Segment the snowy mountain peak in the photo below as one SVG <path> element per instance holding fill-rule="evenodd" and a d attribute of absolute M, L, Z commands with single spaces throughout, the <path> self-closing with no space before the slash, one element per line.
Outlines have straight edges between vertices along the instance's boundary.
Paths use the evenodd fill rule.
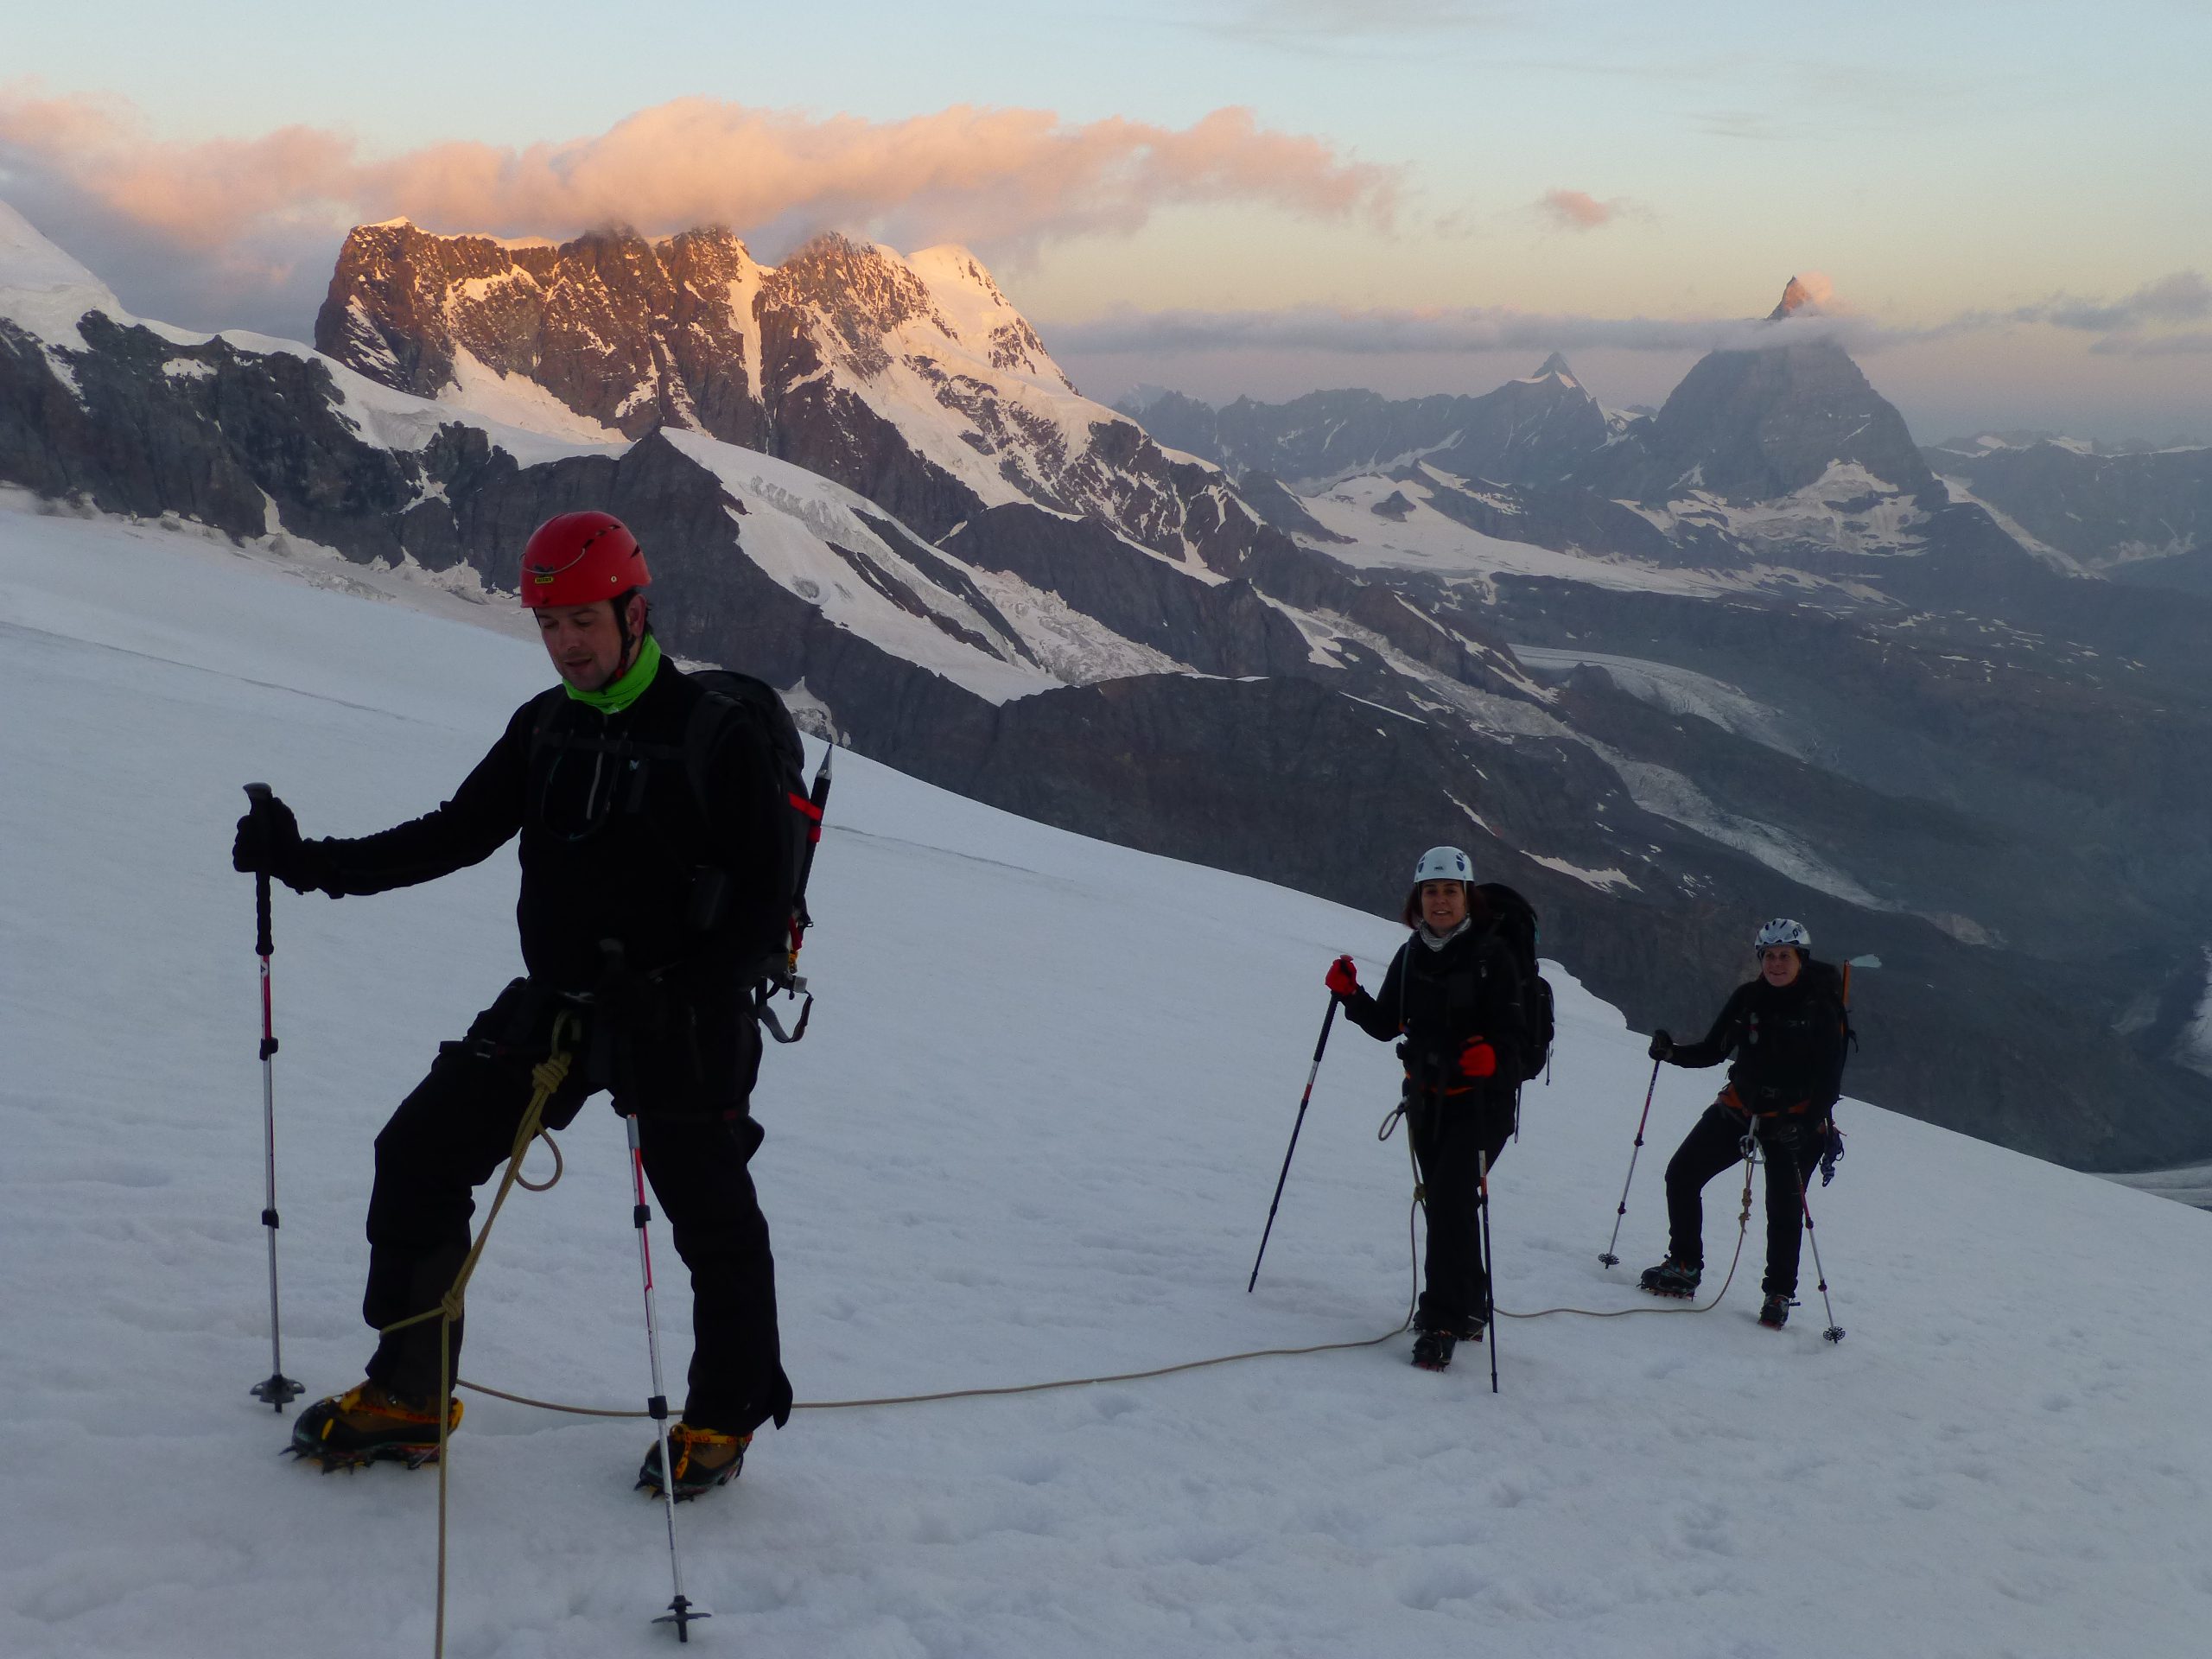
<path fill-rule="evenodd" d="M 84 346 L 75 324 L 86 312 L 99 311 L 119 319 L 129 316 L 111 290 L 81 264 L 54 245 L 5 201 L 0 200 L 0 318 L 16 324 L 43 342 L 78 348 Z"/>
<path fill-rule="evenodd" d="M 1073 383 L 1050 357 L 1034 330 L 1006 297 L 986 267 L 967 249 L 953 244 L 922 250 L 906 261 L 936 298 L 941 313 L 951 318 L 957 336 L 971 349 L 987 355 L 994 368 L 1018 372 L 1074 391 Z"/>
<path fill-rule="evenodd" d="M 1799 315 L 1819 315 L 1821 309 L 1812 289 L 1797 276 L 1793 275 L 1787 283 L 1780 301 L 1768 316 L 1768 321 L 1779 321 Z"/>
<path fill-rule="evenodd" d="M 1545 360 L 1535 374 L 1529 378 L 1533 381 L 1556 380 L 1567 387 L 1580 389 L 1580 384 L 1574 376 L 1567 361 L 1561 353 L 1554 351 Z"/>

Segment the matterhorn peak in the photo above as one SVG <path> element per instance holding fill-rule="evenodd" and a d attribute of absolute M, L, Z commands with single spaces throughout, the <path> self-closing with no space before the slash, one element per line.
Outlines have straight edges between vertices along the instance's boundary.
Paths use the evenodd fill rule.
<path fill-rule="evenodd" d="M 1780 301 L 1766 319 L 1770 321 L 1780 321 L 1798 315 L 1818 315 L 1822 308 L 1813 286 L 1794 274 L 1787 284 Z"/>
<path fill-rule="evenodd" d="M 1580 385 L 1567 361 L 1560 353 L 1555 351 L 1550 353 L 1531 379 L 1541 380 L 1548 378 L 1557 378 L 1570 386 Z"/>

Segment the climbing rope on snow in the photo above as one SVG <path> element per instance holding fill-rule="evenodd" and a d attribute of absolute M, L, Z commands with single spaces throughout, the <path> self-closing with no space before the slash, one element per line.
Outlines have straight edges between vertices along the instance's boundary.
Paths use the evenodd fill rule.
<path fill-rule="evenodd" d="M 1302 1356 L 1379 1346 L 1403 1333 L 1412 1325 L 1412 1301 L 1399 1325 L 1376 1337 L 1304 1345 L 1254 1350 L 1122 1373 L 898 1395 L 793 1402 L 793 1411 L 825 1411 L 1024 1395 L 1101 1384 L 1141 1381 L 1255 1358 Z M 537 1399 L 459 1378 L 458 1386 L 482 1395 L 526 1406 L 571 1414 L 641 1420 L 650 1414 L 639 1410 L 582 1407 Z M 1409 1207 L 1408 1220 L 1409 1252 L 1414 1249 L 1414 1211 Z"/>
<path fill-rule="evenodd" d="M 1694 1306 L 1637 1306 L 1609 1310 L 1593 1310 L 1564 1306 L 1526 1312 L 1513 1312 L 1493 1306 L 1493 1312 L 1501 1317 L 1529 1319 L 1562 1314 L 1605 1319 L 1641 1314 L 1680 1314 L 1707 1313 L 1717 1307 L 1725 1298 L 1739 1264 L 1747 1236 L 1755 1157 L 1747 1154 L 1745 1166 L 1745 1182 L 1740 1209 L 1738 1236 L 1727 1273 L 1721 1286 L 1710 1301 Z"/>
<path fill-rule="evenodd" d="M 547 1103 L 567 1079 L 573 1060 L 566 1044 L 571 1035 L 581 1035 L 581 1024 L 575 1014 L 564 1012 L 556 1020 L 548 1058 L 532 1068 L 533 1094 L 518 1125 L 500 1183 L 484 1222 L 439 1305 L 380 1328 L 381 1337 L 436 1319 L 440 1321 L 440 1373 L 442 1386 L 439 1405 L 436 1598 L 434 1654 L 442 1659 L 448 1577 L 448 1458 L 455 1380 L 452 1371 L 451 1334 L 454 1323 L 464 1316 L 466 1287 L 485 1249 L 490 1232 L 509 1193 L 518 1184 L 532 1192 L 545 1192 L 559 1181 L 563 1168 L 558 1147 L 543 1128 Z M 522 1179 L 521 1165 L 533 1141 L 543 1136 L 555 1153 L 555 1173 L 541 1184 Z"/>
<path fill-rule="evenodd" d="M 1409 1257 L 1414 1274 L 1414 1294 L 1404 1318 L 1393 1328 L 1374 1338 L 1248 1351 L 1131 1371 L 1020 1383 L 891 1395 L 794 1402 L 793 1411 L 825 1411 L 931 1403 L 958 1400 L 1013 1396 L 1104 1384 L 1143 1381 L 1253 1359 L 1296 1357 L 1377 1347 L 1409 1330 L 1418 1297 L 1419 1260 L 1414 1217 L 1425 1204 L 1425 1188 L 1419 1181 L 1415 1160 L 1416 1185 L 1408 1214 Z M 1694 1306 L 1639 1306 L 1608 1310 L 1560 1306 L 1523 1312 L 1492 1308 L 1498 1317 L 1527 1320 L 1561 1314 L 1606 1319 L 1638 1314 L 1678 1315 L 1710 1312 L 1724 1300 L 1738 1268 L 1747 1235 L 1754 1166 L 1747 1160 L 1736 1249 L 1722 1286 L 1710 1301 Z M 582 1406 L 540 1399 L 465 1379 L 457 1379 L 456 1387 L 523 1406 L 581 1416 L 642 1420 L 650 1414 L 641 1410 Z M 1402 1113 L 1402 1108 L 1387 1116 L 1376 1138 L 1387 1141 Z"/>

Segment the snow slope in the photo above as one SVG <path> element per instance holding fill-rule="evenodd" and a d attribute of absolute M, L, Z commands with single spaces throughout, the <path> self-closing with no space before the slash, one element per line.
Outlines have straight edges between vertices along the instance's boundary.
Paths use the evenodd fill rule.
<path fill-rule="evenodd" d="M 2212 1346 L 2208 1215 L 1854 1104 L 1849 1160 L 1815 1201 L 1846 1342 L 1823 1344 L 1818 1299 L 1779 1337 L 1755 1328 L 1755 1260 L 1713 1313 L 1508 1321 L 1493 1397 L 1479 1348 L 1445 1377 L 1409 1369 L 1404 1343 L 1007 1399 L 814 1413 L 759 1440 L 740 1485 L 681 1512 L 690 1592 L 715 1612 L 691 1650 L 759 1656 L 1305 1655 L 2195 1656 L 2212 1614 L 2212 1458 L 2199 1396 Z M 296 582 L 190 537 L 0 512 L 0 1649 L 12 1657 L 413 1655 L 430 1651 L 435 1482 L 389 1467 L 330 1479 L 277 1457 L 288 1425 L 245 1394 L 268 1368 L 250 884 L 226 867 L 241 780 L 270 779 L 315 833 L 372 830 L 437 801 L 547 675 L 533 645 Z M 840 762 L 808 956 L 823 1001 L 805 1044 L 771 1054 L 756 1106 L 770 1135 L 755 1168 L 777 1238 L 788 1364 L 804 1401 L 1077 1376 L 1389 1330 L 1408 1294 L 1404 1151 L 1372 1134 L 1395 1090 L 1389 1051 L 1339 1027 L 1323 1067 L 1257 1294 L 1243 1290 L 1322 1010 L 1321 965 L 1349 948 L 1371 982 L 1398 936 L 1386 923 L 1279 889 L 1046 830 L 854 760 Z M 433 1052 L 515 969 L 511 854 L 429 888 L 340 904 L 279 893 L 276 959 L 286 1369 L 321 1393 L 355 1378 L 371 1136 Z M 644 1428 L 474 1398 L 453 1459 L 449 1653 L 533 1658 L 670 1652 L 661 1514 L 629 1490 Z M 1599 1267 L 1645 1078 L 1643 1041 L 1554 968 L 1562 1023 L 1554 1082 L 1533 1090 L 1496 1183 L 1501 1296 L 1508 1309 L 1648 1307 L 1625 1278 L 1662 1249 L 1659 1169 L 1713 1079 L 1663 1075 L 1614 1273 Z M 531 1395 L 629 1408 L 647 1391 L 619 1126 L 596 1104 L 565 1135 L 566 1179 L 509 1204 L 472 1291 L 467 1376 Z M 1712 1191 L 1707 1238 L 1726 1262 L 1735 1205 L 1725 1181 Z M 672 1370 L 686 1362 L 680 1274 L 665 1303 Z"/>
<path fill-rule="evenodd" d="M 1460 524 L 1433 508 L 1423 486 L 1376 474 L 1342 479 L 1324 493 L 1300 497 L 1300 504 L 1326 529 L 1346 540 L 1328 546 L 1329 556 L 1357 569 L 1432 570 L 1445 576 L 1484 578 L 1498 574 L 1577 581 L 1604 588 L 1711 597 L 1731 590 L 1732 584 L 1710 572 L 1662 569 L 1630 560 L 1560 551 L 1491 537 Z M 1382 517 L 1376 508 L 1390 504 L 1394 496 L 1405 504 L 1402 518 Z"/>

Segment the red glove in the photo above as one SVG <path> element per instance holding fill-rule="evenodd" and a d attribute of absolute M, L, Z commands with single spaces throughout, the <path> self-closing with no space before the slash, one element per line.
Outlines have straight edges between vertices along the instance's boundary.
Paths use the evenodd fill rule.
<path fill-rule="evenodd" d="M 1328 990 L 1336 996 L 1348 998 L 1357 994 L 1360 989 L 1355 964 L 1352 958 L 1347 955 L 1338 957 L 1327 971 L 1325 982 Z"/>
<path fill-rule="evenodd" d="M 1496 1052 L 1484 1038 L 1478 1036 L 1470 1039 L 1463 1048 L 1459 1059 L 1459 1068 L 1464 1076 L 1472 1078 L 1486 1078 L 1497 1074 L 1497 1064 Z"/>

